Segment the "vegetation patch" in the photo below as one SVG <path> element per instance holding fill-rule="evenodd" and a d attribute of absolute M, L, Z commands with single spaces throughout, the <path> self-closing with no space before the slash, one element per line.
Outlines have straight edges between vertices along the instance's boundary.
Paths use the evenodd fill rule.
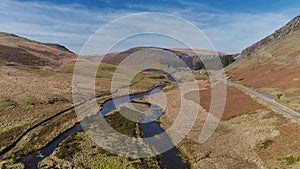
<path fill-rule="evenodd" d="M 126 168 L 131 169 L 137 169 L 152 168 L 156 169 L 160 168 L 158 161 L 155 157 L 141 159 L 137 158 L 127 158 L 115 155 L 103 149 L 95 143 L 89 139 L 89 137 L 82 131 L 84 130 L 80 130 L 74 134 L 70 136 L 64 141 L 58 147 L 53 154 L 42 161 L 39 166 L 43 168 L 56 168 L 54 167 L 62 168 L 69 165 L 74 166 L 80 168 L 85 168 L 96 169 L 100 168 L 111 169 L 122 169 Z M 108 124 L 120 132 L 131 137 L 137 137 L 138 130 L 137 123 L 129 120 L 123 117 L 119 112 L 115 111 L 108 114 L 104 117 Z M 56 162 L 50 164 L 50 158 Z M 55 161 L 56 158 L 63 159 L 61 160 Z M 112 139 L 112 144 L 115 145 L 115 143 Z M 60 166 L 52 166 L 58 164 Z M 123 145 L 127 143 L 123 143 Z"/>
<path fill-rule="evenodd" d="M 3 160 L 1 161 L 0 162 L 0 168 L 3 169 L 24 169 L 25 167 L 22 163 L 14 162 L 16 163 L 11 163 L 11 160 Z"/>
<path fill-rule="evenodd" d="M 271 145 L 273 144 L 273 140 L 267 140 L 265 141 L 260 145 L 260 149 L 266 149 Z"/>
<path fill-rule="evenodd" d="M 129 120 L 121 115 L 118 111 L 112 113 L 107 116 L 105 116 L 105 119 L 110 125 L 112 127 L 119 132 L 130 137 L 136 137 L 136 127 L 137 123 Z"/>
<path fill-rule="evenodd" d="M 57 153 L 57 157 L 61 159 L 65 159 L 70 160 L 72 159 L 74 154 L 79 151 L 81 151 L 81 148 L 79 146 L 79 142 L 83 140 L 82 138 L 78 137 L 68 137 L 60 147 L 60 151 Z"/>
<path fill-rule="evenodd" d="M 26 128 L 24 127 L 26 126 L 16 126 L 18 127 L 14 127 L 8 130 L 4 130 L 6 131 L 0 133 L 0 150 L 1 150 L 6 147 L 10 145 L 13 141 L 17 139 L 17 137 L 23 133 Z"/>
<path fill-rule="evenodd" d="M 11 161 L 10 159 L 11 164 L 16 164 L 17 160 L 16 162 L 16 155 L 14 154 L 12 154 Z"/>
<path fill-rule="evenodd" d="M 0 99 L 0 112 L 1 112 L 9 108 L 13 108 L 17 106 L 17 104 L 13 101 L 9 99 Z"/>
<path fill-rule="evenodd" d="M 282 94 L 277 94 L 276 97 L 278 99 L 280 99 L 282 96 Z"/>
<path fill-rule="evenodd" d="M 27 153 L 36 151 L 40 149 L 46 145 L 52 140 L 56 137 L 63 133 L 65 131 L 73 126 L 77 120 L 76 115 L 74 111 L 69 111 L 71 112 L 68 112 L 58 116 L 48 123 L 37 128 L 32 133 L 27 136 L 26 140 L 23 141 L 22 144 L 15 148 L 14 150 L 17 155 L 20 155 L 21 153 L 25 154 Z M 66 147 L 75 146 L 77 145 L 69 140 L 68 145 L 66 145 Z M 68 152 L 63 152 L 62 151 L 61 156 L 66 155 L 64 154 L 69 153 L 69 157 L 72 153 Z M 75 151 L 76 147 L 73 147 L 75 148 L 68 151 Z"/>
<path fill-rule="evenodd" d="M 291 156 L 288 156 L 284 158 L 281 158 L 286 161 L 286 163 L 290 165 L 300 161 L 300 156 L 296 157 L 293 156 L 293 155 L 289 155 Z"/>
<path fill-rule="evenodd" d="M 48 98 L 46 102 L 46 104 L 54 104 L 60 102 L 70 102 L 69 99 L 63 98 L 53 97 L 55 98 Z"/>
<path fill-rule="evenodd" d="M 195 79 L 198 80 L 209 80 L 209 77 L 206 75 L 195 75 Z"/>
<path fill-rule="evenodd" d="M 35 97 L 25 97 L 27 98 L 23 98 L 19 100 L 20 105 L 26 105 L 24 106 L 29 105 L 39 105 L 44 103 L 45 102 Z"/>
<path fill-rule="evenodd" d="M 22 66 L 12 66 L 15 68 L 19 70 L 34 74 L 36 74 L 43 77 L 47 77 L 51 76 L 55 74 L 55 72 L 44 70 L 41 69 L 36 67 L 31 67 L 33 68 Z"/>

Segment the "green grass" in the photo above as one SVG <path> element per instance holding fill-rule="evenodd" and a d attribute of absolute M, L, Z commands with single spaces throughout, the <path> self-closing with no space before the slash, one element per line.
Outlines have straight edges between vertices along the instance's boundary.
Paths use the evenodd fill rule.
<path fill-rule="evenodd" d="M 28 97 L 22 98 L 18 100 L 18 104 L 21 106 L 33 105 L 50 104 L 55 104 L 61 102 L 71 102 L 70 100 L 66 98 L 54 97 L 49 97 L 42 99 L 40 99 L 36 97 L 30 96 L 32 97 Z"/>
<path fill-rule="evenodd" d="M 16 155 L 14 154 L 12 154 L 11 161 L 10 159 L 11 164 L 16 164 L 17 160 L 16 162 Z"/>
<path fill-rule="evenodd" d="M 64 142 L 60 148 L 60 150 L 57 154 L 57 157 L 61 159 L 71 160 L 72 159 L 74 154 L 78 151 L 81 151 L 81 148 L 79 146 L 79 142 L 82 141 L 82 138 L 78 137 L 68 137 Z"/>
<path fill-rule="evenodd" d="M 300 161 L 300 156 L 296 157 L 293 156 L 293 155 L 289 155 L 291 156 L 288 156 L 282 159 L 286 161 L 286 163 L 290 165 Z"/>
<path fill-rule="evenodd" d="M 81 75 L 88 76 L 94 76 L 100 78 L 106 78 L 111 79 L 116 68 L 116 66 L 115 65 L 107 64 L 102 64 L 97 67 L 97 65 L 93 63 L 87 63 L 85 62 L 81 63 L 79 62 L 75 70 L 73 69 L 64 70 L 70 73 L 72 73 L 74 72 Z"/>
<path fill-rule="evenodd" d="M 198 80 L 209 80 L 209 77 L 206 75 L 195 75 L 195 79 Z"/>
<path fill-rule="evenodd" d="M 10 127 L 10 129 L 5 129 L 3 132 L 3 128 L 0 134 L 0 149 L 1 149 L 11 144 L 16 138 L 16 137 L 20 135 L 25 131 L 26 127 L 22 126 L 13 126 L 15 127 Z"/>
<path fill-rule="evenodd" d="M 137 72 L 138 69 L 129 67 L 111 65 L 111 64 L 102 63 L 98 68 L 96 64 L 89 64 L 85 62 L 81 62 L 83 63 L 80 63 L 78 69 L 75 70 L 76 73 L 81 75 L 88 76 L 94 76 L 97 78 L 96 83 L 97 85 L 102 87 L 106 89 L 110 89 L 111 79 L 115 76 L 119 81 L 121 77 L 122 78 L 132 80 L 127 84 L 123 84 L 125 85 L 129 85 L 132 89 L 139 90 L 147 90 L 156 86 L 160 84 L 164 81 L 167 81 L 166 77 L 163 74 L 163 72 L 152 71 L 146 72 Z M 134 77 L 130 77 L 130 75 L 135 75 Z M 122 87 L 127 87 L 125 86 L 119 86 Z M 133 79 L 128 79 L 131 78 Z"/>
<path fill-rule="evenodd" d="M 5 110 L 10 107 L 15 107 L 17 104 L 13 101 L 9 99 L 0 99 L 0 112 L 1 112 Z"/>
<path fill-rule="evenodd" d="M 60 102 L 72 102 L 71 99 L 72 98 L 66 98 L 52 97 L 53 98 L 48 97 L 46 101 L 43 101 L 47 104 L 54 104 Z"/>
<path fill-rule="evenodd" d="M 88 166 L 92 166 L 91 168 L 108 169 L 126 169 L 124 168 L 132 169 L 134 168 L 130 161 L 123 160 L 122 158 L 115 156 L 104 156 L 100 154 L 95 154 L 92 156 L 90 156 L 84 159 L 84 162 L 79 164 L 79 167 L 86 168 L 87 166 L 86 164 L 88 164 Z"/>
<path fill-rule="evenodd" d="M 116 111 L 107 116 L 105 116 L 105 119 L 110 125 L 112 127 L 117 131 L 121 133 L 130 137 L 136 137 L 136 124 L 138 123 L 129 120 L 122 115 L 118 112 Z M 122 108 L 122 111 L 130 111 L 130 110 L 126 108 Z"/>
<path fill-rule="evenodd" d="M 25 154 L 36 151 L 40 149 L 49 143 L 49 142 L 69 128 L 71 128 L 74 124 L 77 119 L 76 113 L 74 111 L 70 111 L 60 115 L 49 122 L 37 128 L 27 136 L 25 140 L 20 144 L 15 147 L 14 150 L 16 155 Z M 68 140 L 66 147 L 69 147 L 68 151 L 64 152 L 61 153 L 61 156 L 65 155 L 72 156 L 77 149 L 76 144 L 74 143 L 70 140 Z"/>
<path fill-rule="evenodd" d="M 36 74 L 43 77 L 47 77 L 51 76 L 55 74 L 55 72 L 46 70 L 44 70 L 37 68 L 31 68 L 23 66 L 12 66 L 15 68 L 19 70 L 34 74 Z"/>
<path fill-rule="evenodd" d="M 19 104 L 24 106 L 29 105 L 39 105 L 44 103 L 45 102 L 35 97 L 25 97 L 27 98 L 22 98 L 19 100 Z"/>

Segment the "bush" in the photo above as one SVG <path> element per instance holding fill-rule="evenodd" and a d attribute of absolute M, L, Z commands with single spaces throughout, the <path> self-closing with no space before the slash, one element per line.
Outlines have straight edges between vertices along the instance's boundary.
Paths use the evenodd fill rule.
<path fill-rule="evenodd" d="M 300 156 L 298 157 L 294 157 L 293 155 L 289 155 L 291 156 L 288 156 L 282 159 L 284 160 L 289 164 L 294 164 L 292 163 L 299 162 L 300 160 Z"/>
<path fill-rule="evenodd" d="M 10 159 L 11 164 L 16 164 L 17 160 L 16 162 L 16 155 L 14 154 L 12 154 L 11 161 Z"/>
<path fill-rule="evenodd" d="M 272 146 L 273 141 L 271 140 L 267 140 L 261 144 L 260 148 L 263 149 L 267 149 L 271 144 Z"/>
<path fill-rule="evenodd" d="M 280 99 L 282 96 L 282 94 L 277 94 L 277 98 Z"/>

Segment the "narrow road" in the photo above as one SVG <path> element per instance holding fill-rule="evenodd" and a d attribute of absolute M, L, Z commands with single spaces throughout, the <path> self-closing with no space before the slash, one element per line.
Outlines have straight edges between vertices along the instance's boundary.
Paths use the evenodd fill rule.
<path fill-rule="evenodd" d="M 270 97 L 270 96 L 254 90 L 239 84 L 231 82 L 227 82 L 230 84 L 247 92 L 250 93 L 259 98 L 274 106 L 279 109 L 294 116 L 298 118 L 300 118 L 300 113 L 297 112 L 279 103 L 274 100 L 274 97 Z"/>

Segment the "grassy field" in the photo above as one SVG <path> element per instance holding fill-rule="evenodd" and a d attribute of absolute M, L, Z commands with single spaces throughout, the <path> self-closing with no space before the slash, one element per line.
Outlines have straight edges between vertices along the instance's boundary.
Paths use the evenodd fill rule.
<path fill-rule="evenodd" d="M 200 144 L 199 139 L 199 135 L 208 114 L 207 111 L 210 107 L 210 84 L 206 81 L 200 80 L 198 83 L 200 90 L 200 104 L 202 108 L 199 112 L 195 124 L 192 129 L 185 138 L 176 146 L 188 159 L 193 168 L 197 169 L 200 168 L 207 169 L 223 167 L 226 168 L 247 168 L 251 169 L 264 168 L 272 169 L 279 168 L 299 168 L 300 164 L 299 160 L 300 150 L 298 146 L 300 140 L 298 134 L 300 131 L 299 123 L 294 119 L 260 101 L 233 87 L 228 87 L 226 104 L 222 119 L 213 135 L 204 143 Z M 172 125 L 178 116 L 181 99 L 177 87 L 171 87 L 165 90 L 165 94 L 168 100 L 168 103 L 160 120 L 163 129 L 166 130 Z M 193 94 L 188 94 L 183 98 L 193 100 Z M 160 102 L 155 104 L 159 106 Z"/>
<path fill-rule="evenodd" d="M 5 91 L 0 98 L 0 152 L 6 147 L 12 144 L 31 127 L 43 121 L 72 106 L 71 87 L 73 69 L 72 65 L 66 66 L 61 69 L 55 70 L 15 65 L 2 64 L 0 67 L 1 73 L 0 87 Z M 36 128 L 29 133 L 26 138 L 21 140 L 13 149 L 4 156 L 6 163 L 16 154 L 16 160 L 20 155 L 35 151 L 43 147 L 60 134 L 74 125 L 78 120 L 76 114 L 71 110 L 52 119 L 45 124 Z M 168 81 L 164 76 L 155 72 L 139 72 L 133 79 L 130 84 L 130 93 L 136 93 L 143 92 Z M 109 94 L 111 79 L 116 66 L 108 64 L 101 64 L 96 74 L 96 95 L 101 96 L 97 101 L 100 105 L 106 100 L 110 98 Z M 92 75 L 91 70 L 88 66 L 84 68 L 83 74 L 87 76 Z M 110 158 L 118 161 L 119 157 L 109 156 L 105 158 L 108 162 Z M 93 160 L 86 163 L 97 166 Z M 126 163 L 122 164 L 122 160 L 118 162 L 123 168 Z M 19 164 L 13 164 L 12 168 L 21 166 Z M 125 71 L 133 71 L 127 68 L 122 68 Z M 94 151 L 93 159 L 97 158 Z"/>

